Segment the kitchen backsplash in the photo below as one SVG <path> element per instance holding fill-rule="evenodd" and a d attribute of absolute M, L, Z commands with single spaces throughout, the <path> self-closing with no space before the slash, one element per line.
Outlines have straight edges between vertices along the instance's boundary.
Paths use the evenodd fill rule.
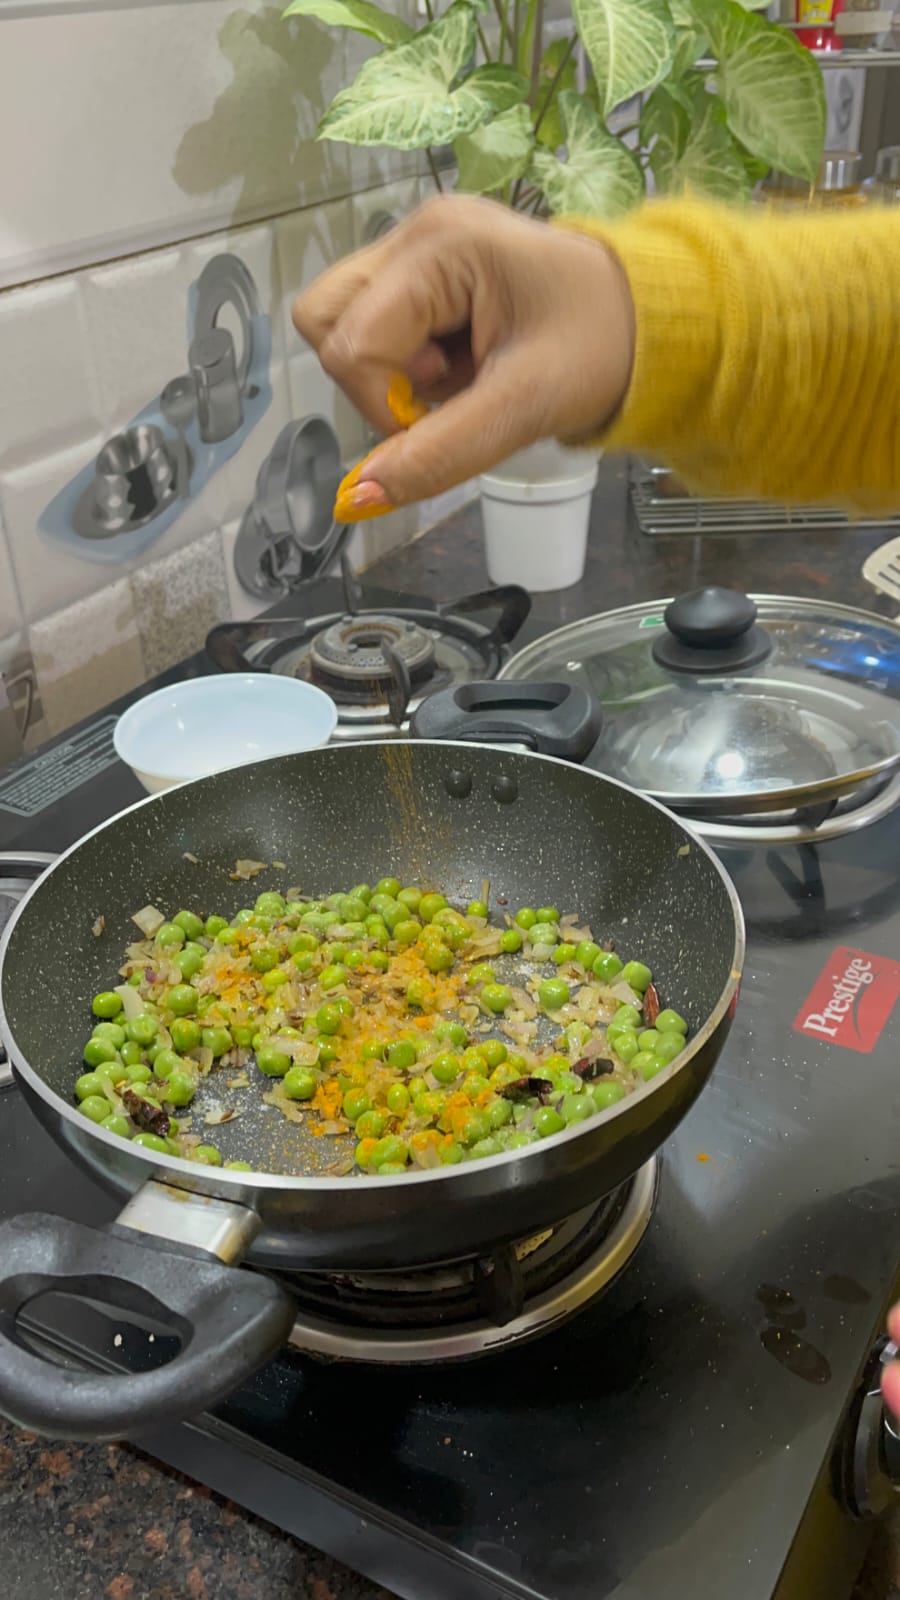
<path fill-rule="evenodd" d="M 43 208 L 19 186 L 0 226 L 0 272 L 15 285 L 0 292 L 0 668 L 28 748 L 193 652 L 217 620 L 254 615 L 265 602 L 248 594 L 235 577 L 233 552 L 260 466 L 288 421 L 316 413 L 333 423 L 345 464 L 367 448 L 366 427 L 296 336 L 289 317 L 292 300 L 325 266 L 361 242 L 377 216 L 401 217 L 431 188 L 418 156 L 314 144 L 312 134 L 325 97 L 347 81 L 366 45 L 340 32 L 281 23 L 280 11 L 183 0 L 179 6 L 155 5 L 51 15 L 19 5 L 20 20 L 4 21 L 0 63 L 0 128 L 7 118 L 6 149 L 27 147 L 34 62 L 15 30 L 45 30 L 39 99 L 61 135 L 70 121 L 79 152 L 70 181 L 76 190 L 87 169 L 91 180 L 73 207 L 62 154 Z M 196 428 L 179 439 L 158 398 L 167 385 L 188 372 L 192 331 L 199 333 L 199 295 L 214 286 L 223 259 L 258 298 L 254 383 L 245 384 L 243 418 L 220 443 L 202 443 Z M 146 449 L 147 493 L 169 473 L 162 498 L 139 529 L 118 533 L 124 446 L 105 444 L 131 427 L 127 449 Z M 349 548 L 355 565 L 363 566 L 428 523 L 427 513 L 401 513 L 357 530 Z M 74 130 L 79 97 L 90 91 L 75 72 L 64 84 L 63 26 L 70 29 L 69 52 L 95 41 L 94 83 L 111 96 L 101 125 L 85 113 Z M 227 303 L 215 324 L 231 331 L 238 361 L 244 334 Z M 168 76 L 159 55 L 170 27 L 197 67 L 191 74 L 169 36 Z M 160 149 L 153 148 L 149 97 L 154 84 L 162 98 L 154 114 Z M 162 477 L 156 476 L 155 427 L 164 434 Z M 210 357 L 209 404 L 217 405 L 215 361 Z M 211 221 L 255 217 L 245 225 L 210 228 Z M 45 215 L 51 192 L 58 200 L 53 217 Z"/>

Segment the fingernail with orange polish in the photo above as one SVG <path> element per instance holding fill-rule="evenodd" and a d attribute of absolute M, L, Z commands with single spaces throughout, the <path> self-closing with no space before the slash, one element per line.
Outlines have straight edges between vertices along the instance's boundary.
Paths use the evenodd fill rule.
<path fill-rule="evenodd" d="M 394 509 L 381 485 L 371 480 L 360 483 L 347 481 L 354 476 L 350 473 L 340 487 L 335 501 L 334 516 L 337 522 L 355 522 L 369 519 L 389 513 Z"/>

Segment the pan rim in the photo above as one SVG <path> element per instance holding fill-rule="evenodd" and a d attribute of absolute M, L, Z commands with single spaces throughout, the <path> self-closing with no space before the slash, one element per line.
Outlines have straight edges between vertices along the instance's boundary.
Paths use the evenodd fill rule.
<path fill-rule="evenodd" d="M 146 1167 L 145 1182 L 154 1178 L 197 1193 L 221 1197 L 223 1189 L 238 1202 L 259 1191 L 360 1191 L 360 1176 L 305 1176 L 201 1167 L 180 1157 L 160 1157 L 144 1147 L 128 1143 L 81 1117 L 77 1108 L 52 1089 L 23 1056 L 13 1034 L 3 1003 L 3 976 L 8 948 L 21 916 L 38 890 L 80 847 L 124 817 L 143 808 L 166 803 L 167 796 L 210 781 L 222 774 L 210 774 L 161 793 L 145 796 L 98 824 L 58 855 L 48 870 L 31 886 L 14 911 L 0 939 L 0 1030 L 14 1073 L 80 1133 L 120 1156 L 124 1154 Z M 548 1147 L 561 1147 L 613 1120 L 684 1072 L 726 1018 L 738 992 L 742 976 L 746 946 L 745 920 L 737 890 L 720 859 L 699 833 L 657 799 L 616 779 L 557 757 L 462 741 L 421 739 L 409 743 L 443 751 L 457 750 L 471 757 L 473 750 L 490 750 L 584 774 L 589 780 L 627 792 L 675 824 L 689 844 L 703 853 L 713 865 L 726 892 L 734 916 L 735 936 L 730 973 L 716 1006 L 683 1053 L 661 1073 L 588 1121 L 570 1126 L 536 1144 L 498 1154 L 483 1164 L 494 1170 L 510 1170 Z M 379 1177 L 378 1192 L 450 1179 L 471 1169 L 465 1164 Z M 348 741 L 321 747 L 315 752 L 294 752 L 295 758 L 360 749 L 396 749 L 396 739 Z M 242 772 L 293 757 L 288 754 L 244 765 Z"/>

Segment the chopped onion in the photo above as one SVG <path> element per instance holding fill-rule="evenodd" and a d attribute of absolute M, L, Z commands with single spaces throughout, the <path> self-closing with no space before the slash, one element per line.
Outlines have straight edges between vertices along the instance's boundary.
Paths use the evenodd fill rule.
<path fill-rule="evenodd" d="M 199 864 L 199 859 L 191 851 L 186 851 L 182 853 L 182 858 L 194 864 Z"/>
<path fill-rule="evenodd" d="M 101 914 L 97 917 L 92 925 L 91 931 L 94 938 L 99 938 L 104 932 L 106 924 L 105 916 Z"/>
<path fill-rule="evenodd" d="M 146 939 L 152 939 L 165 920 L 165 916 L 152 905 L 148 905 L 133 915 L 131 919 L 140 929 Z"/>
<path fill-rule="evenodd" d="M 537 963 L 545 963 L 552 959 L 554 948 L 553 944 L 536 944 L 531 947 L 530 958 Z"/>
<path fill-rule="evenodd" d="M 626 982 L 620 978 L 613 984 L 608 987 L 609 996 L 623 1004 L 629 1004 L 639 1009 L 642 1007 L 642 997 Z"/>
<path fill-rule="evenodd" d="M 247 858 L 237 859 L 233 872 L 229 876 L 234 880 L 245 881 L 254 877 L 266 869 L 267 863 Z"/>
<path fill-rule="evenodd" d="M 115 992 L 121 1000 L 126 1022 L 131 1021 L 145 1011 L 145 1002 L 137 988 L 127 984 L 116 986 Z"/>
<path fill-rule="evenodd" d="M 273 869 L 280 870 L 286 870 L 286 863 L 282 861 L 272 861 L 271 865 Z"/>
<path fill-rule="evenodd" d="M 301 1039 L 296 1039 L 278 1034 L 269 1041 L 274 1048 L 284 1054 L 290 1056 L 292 1060 L 303 1065 L 313 1066 L 318 1059 L 319 1047 L 317 1043 Z"/>
<path fill-rule="evenodd" d="M 510 992 L 518 1010 L 520 1010 L 526 1019 L 531 1019 L 537 1016 L 538 1009 L 531 997 L 523 988 L 516 986 L 511 986 Z"/>

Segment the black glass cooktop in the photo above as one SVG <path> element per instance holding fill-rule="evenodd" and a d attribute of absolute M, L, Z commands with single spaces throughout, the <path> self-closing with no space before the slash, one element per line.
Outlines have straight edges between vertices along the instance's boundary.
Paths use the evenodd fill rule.
<path fill-rule="evenodd" d="M 826 846 L 725 852 L 749 923 L 745 982 L 735 1025 L 710 1084 L 665 1150 L 658 1207 L 636 1259 L 608 1294 L 551 1336 L 503 1354 L 453 1367 L 392 1369 L 323 1363 L 288 1350 L 209 1418 L 140 1440 L 145 1448 L 412 1600 L 686 1600 L 698 1593 L 728 1600 L 801 1600 L 848 1593 L 866 1533 L 845 1511 L 848 1455 L 864 1375 L 898 1284 L 900 1092 L 900 813 L 869 830 Z M 114 1205 L 71 1169 L 11 1087 L 0 1092 L 0 1213 L 46 1208 L 93 1221 L 113 1215 Z M 130 774 L 115 763 L 28 818 L 0 808 L 0 848 L 58 849 L 139 794 Z M 126 1343 L 113 1360 L 133 1359 Z"/>

